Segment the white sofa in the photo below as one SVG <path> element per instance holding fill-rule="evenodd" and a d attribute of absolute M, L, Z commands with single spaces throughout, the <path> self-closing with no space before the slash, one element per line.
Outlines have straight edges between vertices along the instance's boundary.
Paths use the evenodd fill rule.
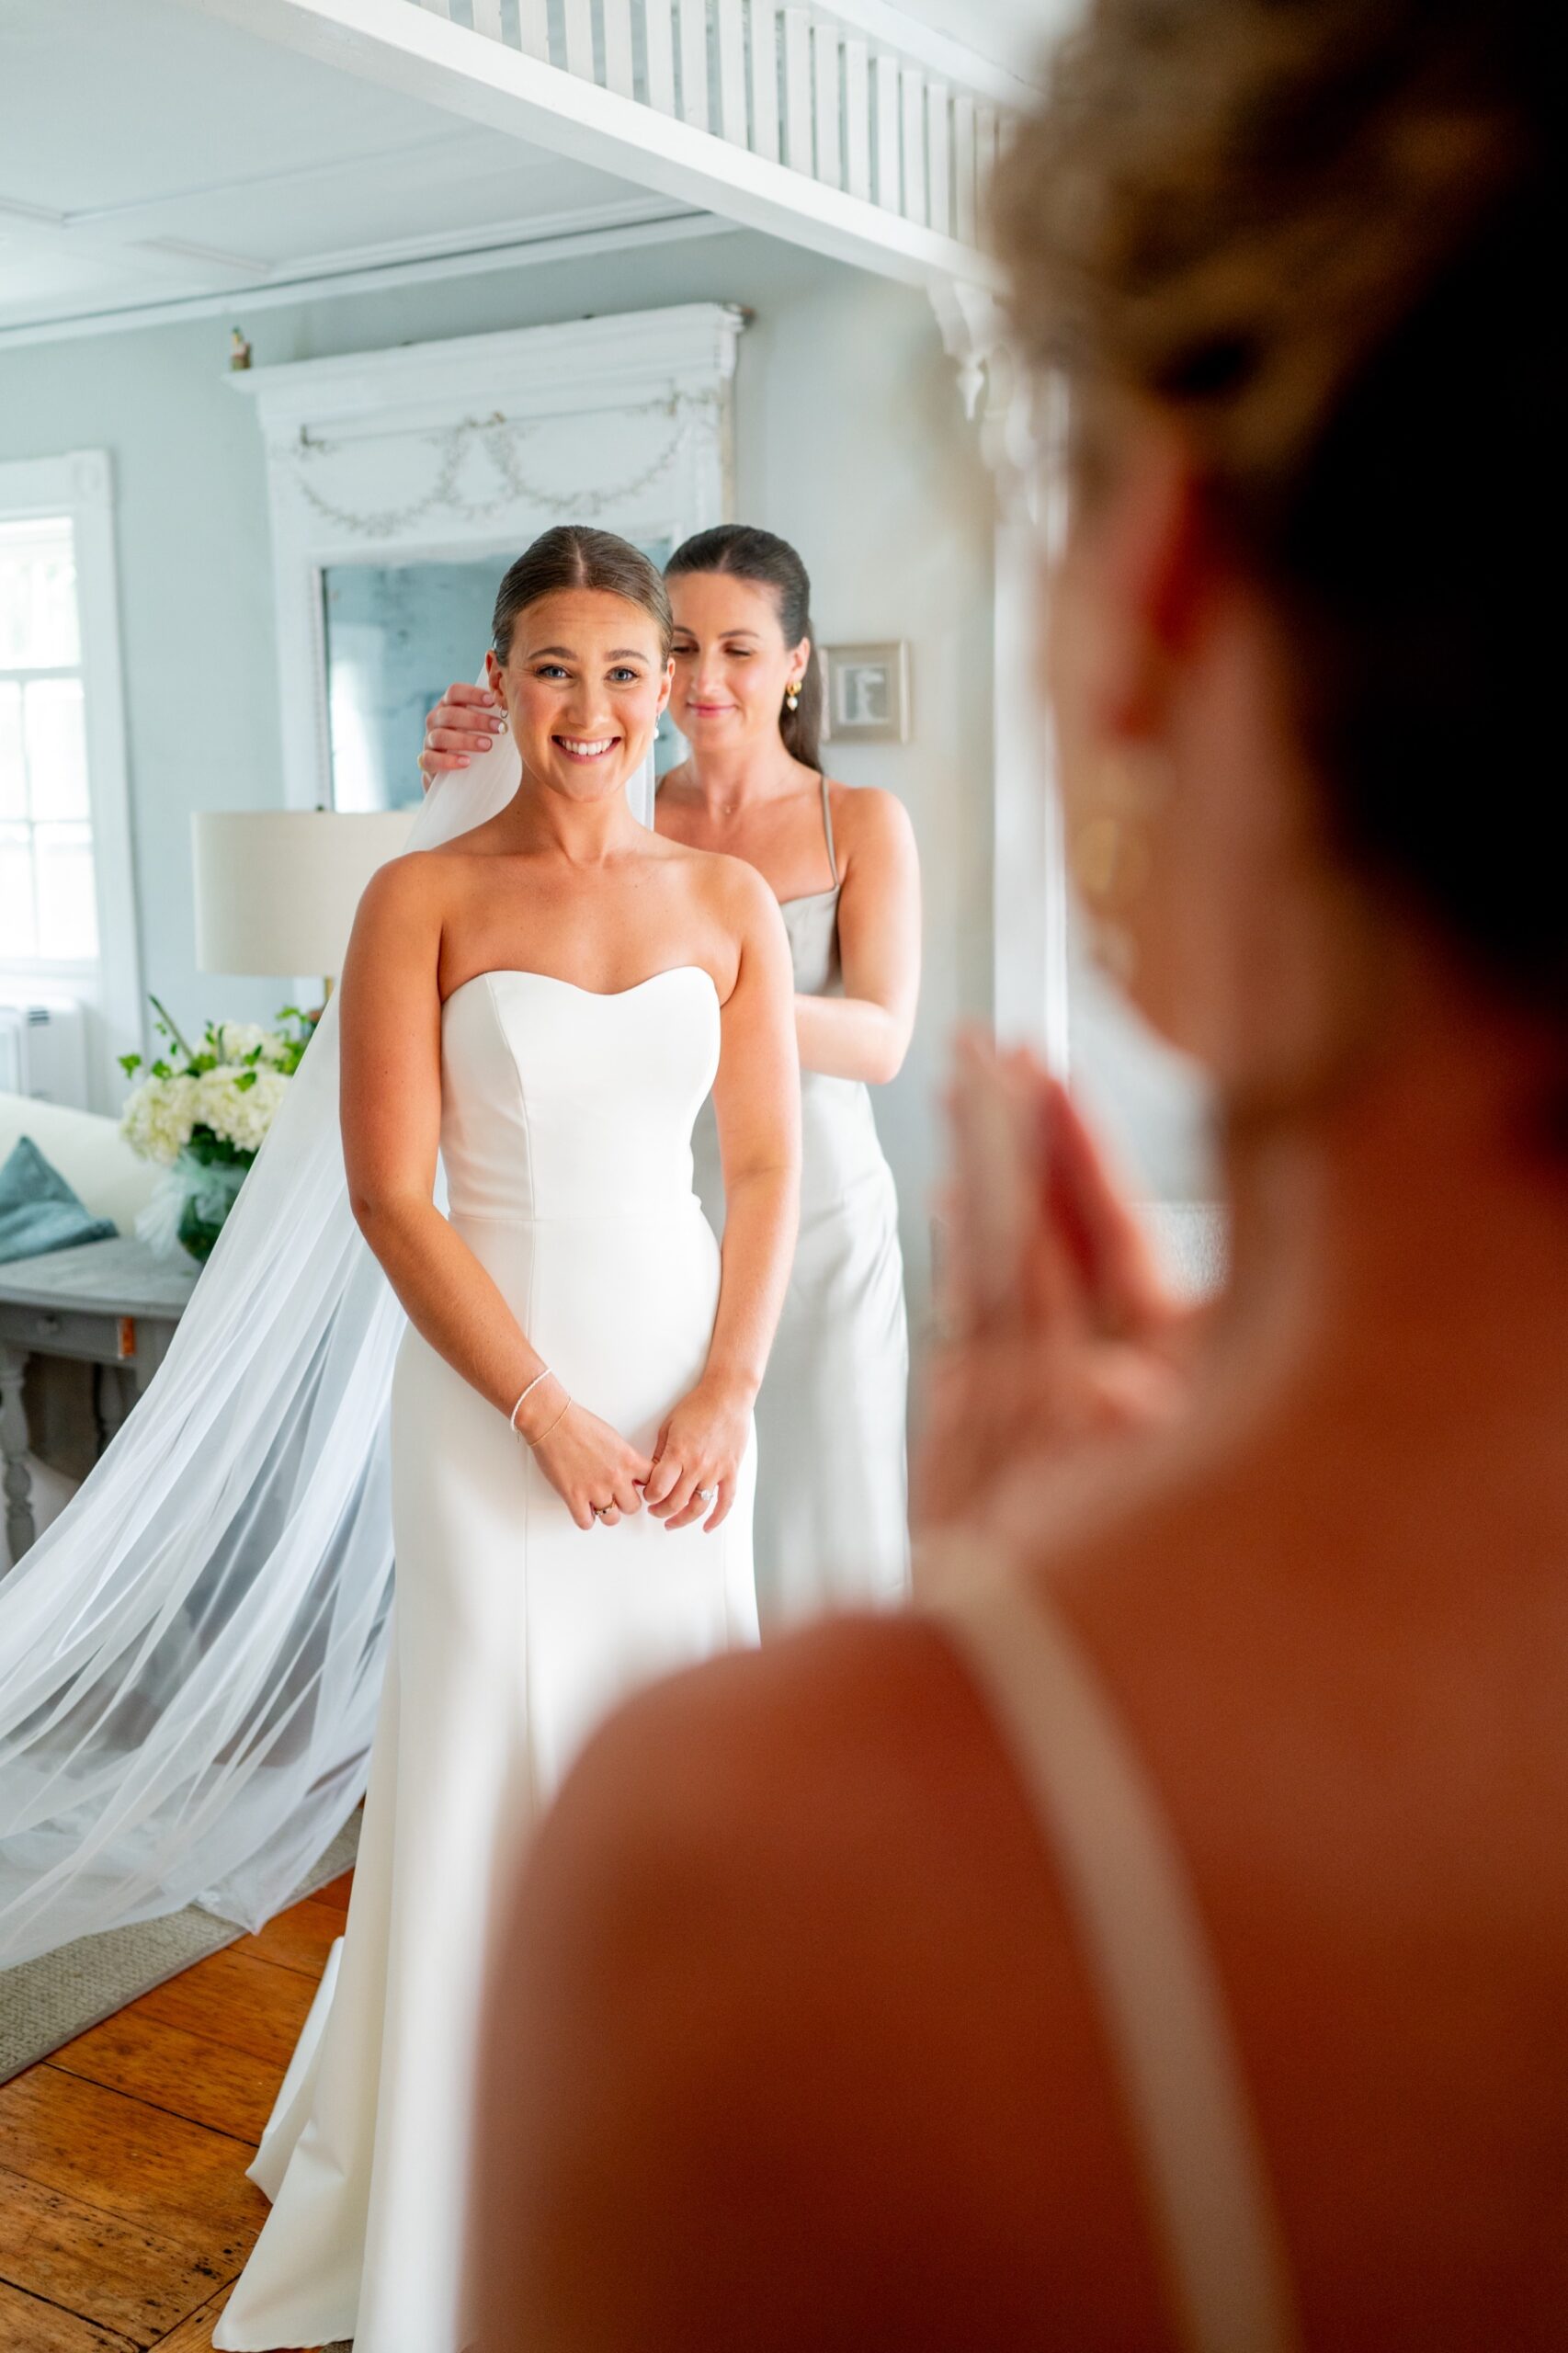
<path fill-rule="evenodd" d="M 0 1164 L 23 1134 L 29 1137 L 94 1214 L 112 1219 L 122 1233 L 130 1234 L 161 1175 L 157 1167 L 138 1158 L 120 1136 L 114 1119 L 0 1091 Z M 96 1445 L 89 1380 L 82 1367 L 35 1357 L 28 1376 L 31 1415 L 49 1460 L 31 1459 L 33 1512 L 40 1532 L 57 1516 L 77 1483 L 71 1472 L 85 1470 Z M 11 1565 L 0 1518 L 0 1576 Z"/>
<path fill-rule="evenodd" d="M 139 1212 L 150 1199 L 161 1173 L 154 1165 L 139 1159 L 120 1136 L 115 1119 L 0 1091 L 0 1164 L 23 1134 L 28 1136 L 94 1214 L 112 1219 L 122 1233 L 131 1233 Z"/>

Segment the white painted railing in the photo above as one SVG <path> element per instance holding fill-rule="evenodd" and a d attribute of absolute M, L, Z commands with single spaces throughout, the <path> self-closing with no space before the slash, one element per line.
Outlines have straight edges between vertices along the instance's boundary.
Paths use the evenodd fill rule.
<path fill-rule="evenodd" d="M 815 0 L 406 0 L 513 49 L 964 245 L 974 246 L 987 182 L 1008 109 L 1027 94 L 1009 74 L 900 16 L 888 0 L 844 0 L 837 8 Z"/>

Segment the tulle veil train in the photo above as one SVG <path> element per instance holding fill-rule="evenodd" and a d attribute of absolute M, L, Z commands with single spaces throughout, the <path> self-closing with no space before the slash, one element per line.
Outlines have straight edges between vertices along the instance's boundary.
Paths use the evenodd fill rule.
<path fill-rule="evenodd" d="M 403 1314 L 350 1214 L 339 1142 L 336 1006 L 330 1003 L 153 1381 L 80 1491 L 0 1586 L 0 1966 L 19 1963 L 78 1937 L 198 1904 L 250 1928 L 279 1907 L 362 1794 L 382 1673 L 392 1576 L 387 1426 L 391 1380 Z M 409 847 L 433 847 L 478 825 L 511 800 L 521 771 L 506 738 L 465 770 L 438 779 L 413 822 Z M 628 788 L 638 816 L 652 823 L 652 764 Z"/>

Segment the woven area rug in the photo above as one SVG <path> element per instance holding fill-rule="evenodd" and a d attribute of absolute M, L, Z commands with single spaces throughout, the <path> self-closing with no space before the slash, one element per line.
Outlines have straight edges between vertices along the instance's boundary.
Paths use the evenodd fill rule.
<path fill-rule="evenodd" d="M 245 1934 L 241 1927 L 194 1906 L 166 1917 L 83 1938 L 0 1974 L 0 2083 L 6 2080 L 118 2011 L 142 1994 Z M 358 1846 L 358 1813 L 329 1847 L 290 1900 L 297 1902 L 351 1868 Z"/>

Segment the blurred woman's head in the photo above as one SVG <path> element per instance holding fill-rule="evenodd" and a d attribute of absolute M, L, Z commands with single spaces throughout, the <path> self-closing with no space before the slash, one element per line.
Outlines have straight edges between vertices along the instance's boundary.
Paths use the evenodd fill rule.
<path fill-rule="evenodd" d="M 696 535 L 679 546 L 665 570 L 675 620 L 676 677 L 671 713 L 699 760 L 705 751 L 760 748 L 779 738 L 790 755 L 812 769 L 820 767 L 823 689 L 812 621 L 810 580 L 804 563 L 791 544 L 757 526 L 723 525 Z"/>
<path fill-rule="evenodd" d="M 1557 166 L 1541 8 L 1517 0 L 1096 0 L 999 177 L 995 211 L 1028 355 L 1067 380 L 1074 517 L 1052 594 L 1051 663 L 1074 863 L 1111 954 L 1153 1017 L 1210 1063 L 1233 1096 L 1298 1091 L 1329 1076 L 1363 1045 L 1412 959 L 1456 974 L 1551 1042 L 1568 1012 L 1568 931 L 1546 847 L 1549 652 L 1538 567 L 1553 544 L 1543 507 L 1554 467 L 1560 366 L 1549 235 Z"/>

